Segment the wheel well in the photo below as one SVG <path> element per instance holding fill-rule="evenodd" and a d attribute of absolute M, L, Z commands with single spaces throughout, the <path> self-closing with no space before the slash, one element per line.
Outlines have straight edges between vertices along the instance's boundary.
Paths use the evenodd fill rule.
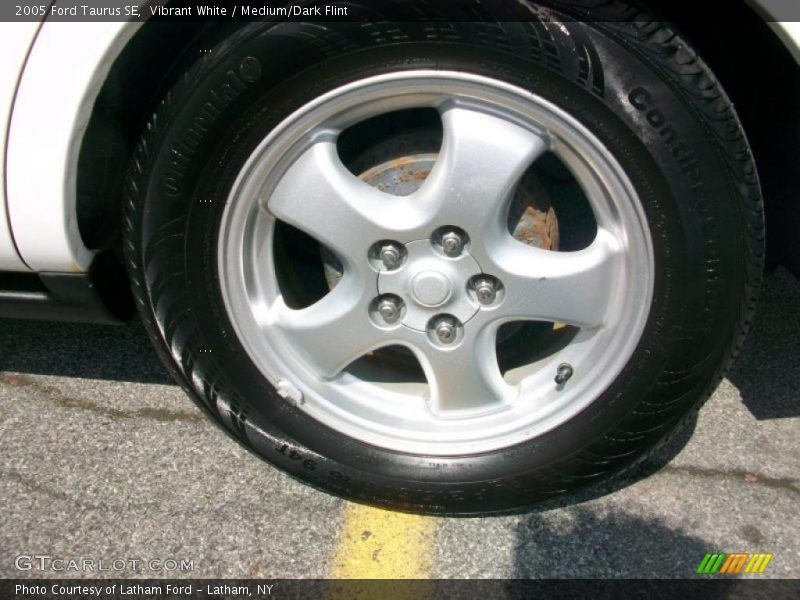
<path fill-rule="evenodd" d="M 768 265 L 785 264 L 800 276 L 800 173 L 795 162 L 800 150 L 800 126 L 797 108 L 800 104 L 800 67 L 772 29 L 755 16 L 744 0 L 732 0 L 726 7 L 724 26 L 713 26 L 707 21 L 675 21 L 678 29 L 697 49 L 713 70 L 734 102 L 751 144 L 764 192 L 767 220 Z M 148 22 L 143 25 L 116 60 L 96 101 L 82 144 L 78 167 L 77 192 L 77 221 L 85 244 L 92 249 L 116 249 L 119 245 L 122 184 L 127 166 L 144 125 L 157 103 L 184 69 L 198 58 L 196 53 L 213 45 L 238 25 Z"/>
<path fill-rule="evenodd" d="M 88 248 L 101 250 L 116 249 L 119 244 L 122 192 L 124 177 L 136 145 L 148 119 L 160 101 L 183 71 L 197 59 L 201 48 L 208 48 L 238 25 L 200 22 L 172 23 L 149 21 L 140 28 L 116 59 L 96 100 L 82 141 L 78 162 L 77 185 L 77 220 L 83 241 Z"/>

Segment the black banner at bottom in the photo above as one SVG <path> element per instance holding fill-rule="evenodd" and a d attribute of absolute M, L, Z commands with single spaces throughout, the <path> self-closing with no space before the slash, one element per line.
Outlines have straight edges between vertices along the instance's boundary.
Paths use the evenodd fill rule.
<path fill-rule="evenodd" d="M 356 580 L 308 580 L 286 579 L 265 580 L 201 579 L 188 580 L 106 579 L 26 579 L 0 580 L 0 597 L 4 600 L 196 600 L 236 600 L 240 599 L 263 600 L 313 599 L 348 600 L 353 599 L 366 600 L 423 599 L 439 600 L 483 598 L 493 600 L 533 598 L 593 599 L 614 598 L 657 600 L 663 598 L 702 598 L 706 600 L 737 598 L 765 598 L 776 600 L 800 598 L 800 580 L 718 579 L 684 580 Z"/>

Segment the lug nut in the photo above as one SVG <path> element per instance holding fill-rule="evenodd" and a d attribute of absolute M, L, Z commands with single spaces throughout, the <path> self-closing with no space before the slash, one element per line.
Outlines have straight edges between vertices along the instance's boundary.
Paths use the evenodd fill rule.
<path fill-rule="evenodd" d="M 443 235 L 441 241 L 442 249 L 445 255 L 449 257 L 457 257 L 462 253 L 464 246 L 464 242 L 461 236 L 457 233 L 451 231 Z"/>
<path fill-rule="evenodd" d="M 378 311 L 384 321 L 388 324 L 392 324 L 397 322 L 401 316 L 402 308 L 399 300 L 392 298 L 385 298 L 379 302 Z"/>
<path fill-rule="evenodd" d="M 450 344 L 456 339 L 456 328 L 454 324 L 446 319 L 436 325 L 435 332 L 437 339 L 444 344 Z"/>
<path fill-rule="evenodd" d="M 555 379 L 556 384 L 561 385 L 565 384 L 573 375 L 573 367 L 569 364 L 565 363 L 560 365 L 559 365 Z"/>
<path fill-rule="evenodd" d="M 403 256 L 401 248 L 395 244 L 387 244 L 382 246 L 379 253 L 380 259 L 385 267 L 390 270 L 397 268 L 401 264 Z"/>
<path fill-rule="evenodd" d="M 476 297 L 481 304 L 486 305 L 492 304 L 495 300 L 497 296 L 497 292 L 495 284 L 491 279 L 481 279 L 476 283 L 475 288 Z"/>

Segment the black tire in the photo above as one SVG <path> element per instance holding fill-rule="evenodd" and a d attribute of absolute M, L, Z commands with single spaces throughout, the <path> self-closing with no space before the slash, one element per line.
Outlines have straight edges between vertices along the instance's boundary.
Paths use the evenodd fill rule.
<path fill-rule="evenodd" d="M 666 25 L 653 22 L 593 23 L 565 20 L 562 28 L 523 22 L 492 26 L 490 35 L 476 24 L 433 25 L 390 23 L 369 27 L 331 22 L 324 29 L 297 23 L 274 27 L 267 23 L 248 23 L 201 58 L 165 97 L 139 143 L 127 181 L 124 214 L 125 253 L 135 297 L 149 335 L 173 375 L 198 404 L 230 434 L 271 463 L 311 485 L 355 501 L 412 512 L 466 514 L 507 511 L 557 496 L 625 470 L 656 449 L 709 396 L 740 346 L 754 310 L 763 262 L 763 223 L 759 184 L 746 139 L 731 103 L 708 68 L 683 39 Z M 518 446 L 479 455 L 444 457 L 407 455 L 367 445 L 325 427 L 282 399 L 262 376 L 233 333 L 219 290 L 216 262 L 218 229 L 224 202 L 202 203 L 203 198 L 224 198 L 242 164 L 265 134 L 291 112 L 328 90 L 367 75 L 419 67 L 464 70 L 493 77 L 533 91 L 555 103 L 587 125 L 623 164 L 639 195 L 649 222 L 656 256 L 655 292 L 645 333 L 630 362 L 609 389 L 579 415 L 558 428 Z M 208 95 L 228 84 L 231 72 L 237 81 L 222 111 L 203 112 Z M 397 36 L 374 34 L 382 28 Z"/>

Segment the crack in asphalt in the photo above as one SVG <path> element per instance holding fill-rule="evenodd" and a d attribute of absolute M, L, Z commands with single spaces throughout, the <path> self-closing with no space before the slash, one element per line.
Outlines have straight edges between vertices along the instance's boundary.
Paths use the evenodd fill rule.
<path fill-rule="evenodd" d="M 123 507 L 106 504 L 94 504 L 82 501 L 61 490 L 43 484 L 38 482 L 34 479 L 26 477 L 17 471 L 4 470 L 0 472 L 0 477 L 13 481 L 34 492 L 37 492 L 52 499 L 67 502 L 82 510 L 101 511 L 118 510 Z M 140 504 L 125 504 L 125 510 L 136 509 L 149 509 L 158 504 L 154 500 L 153 502 Z"/>
<path fill-rule="evenodd" d="M 111 512 L 150 511 L 161 508 L 165 505 L 155 497 L 152 501 L 139 503 L 94 503 L 79 499 L 60 489 L 40 482 L 33 477 L 28 477 L 15 470 L 0 470 L 0 479 L 14 482 L 32 492 L 37 493 L 50 499 L 67 503 L 77 508 L 87 512 L 97 511 L 106 513 Z M 187 512 L 219 515 L 221 509 L 220 505 L 200 504 L 185 505 L 181 508 Z M 254 514 L 264 507 L 248 502 L 240 505 L 227 504 L 236 510 Z"/>
<path fill-rule="evenodd" d="M 697 477 L 715 479 L 730 479 L 750 484 L 756 484 L 765 487 L 800 495 L 800 480 L 788 478 L 771 477 L 761 474 L 739 469 L 727 470 L 706 468 L 689 465 L 685 466 L 667 465 L 662 470 L 662 472 L 688 475 Z"/>
<path fill-rule="evenodd" d="M 122 419 L 142 418 L 162 423 L 175 422 L 188 422 L 193 423 L 206 421 L 202 414 L 146 407 L 131 411 L 126 411 L 114 408 L 102 406 L 82 398 L 74 398 L 66 396 L 54 387 L 40 383 L 30 378 L 20 375 L 0 372 L 0 384 L 10 387 L 24 388 L 43 396 L 62 407 L 82 410 L 115 420 Z"/>

